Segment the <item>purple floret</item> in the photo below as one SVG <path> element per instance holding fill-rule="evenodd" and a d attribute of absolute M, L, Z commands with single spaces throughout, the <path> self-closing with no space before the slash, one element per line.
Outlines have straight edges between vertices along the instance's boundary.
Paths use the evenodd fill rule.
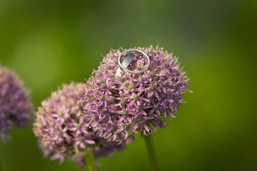
<path fill-rule="evenodd" d="M 87 114 L 83 113 L 80 107 L 80 103 L 83 96 L 86 90 L 85 84 L 79 83 L 70 83 L 72 84 L 65 85 L 59 90 L 53 93 L 52 93 L 51 97 L 43 101 L 41 107 L 39 107 L 34 125 L 34 134 L 38 137 L 40 146 L 45 156 L 49 156 L 53 159 L 58 159 L 62 161 L 67 158 L 68 159 L 76 160 L 79 166 L 84 166 L 85 162 L 84 159 L 86 152 L 93 151 L 96 159 L 110 155 L 113 151 L 122 150 L 125 145 L 117 145 L 117 143 L 111 142 L 107 142 L 101 139 L 96 135 L 91 127 L 90 123 L 86 122 Z"/>
<path fill-rule="evenodd" d="M 8 69 L 1 66 L 0 67 L 0 140 L 3 139 L 9 139 L 10 137 L 10 132 L 16 125 L 19 129 L 24 127 L 31 122 L 33 111 L 33 106 L 30 99 L 29 94 L 27 90 L 23 85 L 23 83 L 17 75 L 12 71 Z"/>
<path fill-rule="evenodd" d="M 150 66 L 143 73 L 133 73 L 123 70 L 118 75 L 117 72 L 119 66 L 117 61 L 119 56 L 123 51 L 117 50 L 113 50 L 108 54 L 106 56 L 99 67 L 87 82 L 87 89 L 82 104 L 84 110 L 88 116 L 88 121 L 91 125 L 92 129 L 101 137 L 109 141 L 114 141 L 120 143 L 132 143 L 134 140 L 134 134 L 140 132 L 146 136 L 152 134 L 153 130 L 158 127 L 164 127 L 168 125 L 168 123 L 164 121 L 167 116 L 174 117 L 178 110 L 178 108 L 183 101 L 181 96 L 189 91 L 187 88 L 189 80 L 180 66 L 177 58 L 158 47 L 155 48 L 151 47 L 148 48 L 137 48 L 135 49 L 140 50 L 146 54 L 150 60 Z M 131 71 L 136 70 L 143 70 L 147 63 L 146 59 L 143 55 L 137 54 L 135 59 L 130 63 L 127 69 Z M 126 56 L 121 58 L 122 61 Z"/>

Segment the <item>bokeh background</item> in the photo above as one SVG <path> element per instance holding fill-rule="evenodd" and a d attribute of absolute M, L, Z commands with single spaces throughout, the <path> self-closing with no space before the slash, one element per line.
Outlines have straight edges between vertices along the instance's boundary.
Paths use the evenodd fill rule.
<path fill-rule="evenodd" d="M 99 64 L 103 57 L 111 48 L 115 49 L 120 47 L 127 48 L 141 46 L 160 45 L 176 56 L 180 56 L 180 61 L 185 68 L 191 80 L 190 89 L 195 92 L 184 97 L 188 104 L 181 105 L 177 118 L 170 121 L 170 125 L 164 129 L 160 129 L 154 135 L 155 142 L 161 170 L 166 171 L 257 171 L 257 111 L 256 107 L 257 59 L 257 0 L 217 0 L 213 1 L 199 0 L 135 0 L 123 1 L 113 0 L 105 1 L 87 0 L 0 0 L 0 63 L 16 71 L 31 91 L 33 101 L 36 107 L 55 90 L 63 84 L 71 81 L 84 82 Z M 24 129 L 12 131 L 12 141 L 6 143 L 0 142 L 0 158 L 4 171 L 81 171 L 73 161 L 66 161 L 61 165 L 56 161 L 51 161 L 43 157 L 32 131 L 32 125 Z M 116 153 L 116 157 L 100 160 L 102 171 L 150 170 L 144 141 L 138 135 L 137 142 L 128 146 L 126 151 L 122 153 Z"/>

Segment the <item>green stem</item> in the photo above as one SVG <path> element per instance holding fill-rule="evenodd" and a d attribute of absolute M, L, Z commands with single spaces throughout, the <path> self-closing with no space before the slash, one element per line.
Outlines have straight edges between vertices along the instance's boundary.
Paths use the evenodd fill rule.
<path fill-rule="evenodd" d="M 1 159 L 0 161 L 0 171 L 4 171 L 3 170 L 1 163 Z"/>
<path fill-rule="evenodd" d="M 156 152 L 155 150 L 154 143 L 152 135 L 148 135 L 150 136 L 144 136 L 145 142 L 147 149 L 148 156 L 150 161 L 151 167 L 153 171 L 159 171 L 158 163 L 157 158 Z"/>
<path fill-rule="evenodd" d="M 92 151 L 88 153 L 88 155 L 87 153 L 85 157 L 87 165 L 89 169 L 89 171 L 97 171 L 97 168 L 96 168 L 94 156 Z"/>

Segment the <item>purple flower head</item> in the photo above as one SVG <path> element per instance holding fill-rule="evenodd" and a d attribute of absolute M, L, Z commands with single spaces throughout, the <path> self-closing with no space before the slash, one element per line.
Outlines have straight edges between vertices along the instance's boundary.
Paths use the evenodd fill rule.
<path fill-rule="evenodd" d="M 66 158 L 76 160 L 79 165 L 82 166 L 85 164 L 84 157 L 87 152 L 92 150 L 96 158 L 104 157 L 110 155 L 113 151 L 120 150 L 125 146 L 121 145 L 117 145 L 117 143 L 111 142 L 107 142 L 99 138 L 93 131 L 90 123 L 86 122 L 87 115 L 83 113 L 80 107 L 80 103 L 83 96 L 86 90 L 85 84 L 79 83 L 70 83 L 72 84 L 65 85 L 59 90 L 53 93 L 52 93 L 51 97 L 42 102 L 42 106 L 38 110 L 36 117 L 36 120 L 34 124 L 34 131 L 35 135 L 39 138 L 39 144 L 45 156 L 49 156 L 52 159 L 58 159 L 62 161 Z"/>
<path fill-rule="evenodd" d="M 31 121 L 32 117 L 33 110 L 33 106 L 29 97 L 28 91 L 24 88 L 23 83 L 18 77 L 15 73 L 4 67 L 0 66 L 0 140 L 5 139 L 10 137 L 9 134 L 15 125 L 19 128 L 21 128 L 25 126 Z"/>
<path fill-rule="evenodd" d="M 87 82 L 87 88 L 82 106 L 84 110 L 88 115 L 89 122 L 92 123 L 92 129 L 101 137 L 110 141 L 131 143 L 134 139 L 134 134 L 140 132 L 146 136 L 151 134 L 155 128 L 168 126 L 164 119 L 168 116 L 174 117 L 178 110 L 178 108 L 183 101 L 181 96 L 189 91 L 187 88 L 189 80 L 180 66 L 178 59 L 165 51 L 161 48 L 157 48 L 150 47 L 148 48 L 139 48 L 132 50 L 113 50 L 104 58 L 102 63 Z"/>

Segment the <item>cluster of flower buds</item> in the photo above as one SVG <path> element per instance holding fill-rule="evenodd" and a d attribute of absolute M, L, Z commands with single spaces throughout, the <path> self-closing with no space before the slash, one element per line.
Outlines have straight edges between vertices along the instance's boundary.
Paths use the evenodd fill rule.
<path fill-rule="evenodd" d="M 153 130 L 158 127 L 165 127 L 168 123 L 164 121 L 167 116 L 174 117 L 182 101 L 182 95 L 188 92 L 188 88 L 189 80 L 180 66 L 178 59 L 165 51 L 161 48 L 157 48 L 150 47 L 148 48 L 140 48 L 125 50 L 112 50 L 103 60 L 99 67 L 87 82 L 87 86 L 84 98 L 81 106 L 87 115 L 87 122 L 91 124 L 92 129 L 100 137 L 109 141 L 114 141 L 120 144 L 124 143 L 130 143 L 134 141 L 134 134 L 139 132 L 146 136 L 152 134 Z"/>
<path fill-rule="evenodd" d="M 72 84 L 65 85 L 59 90 L 53 93 L 49 98 L 42 102 L 42 105 L 39 109 L 36 116 L 36 120 L 34 124 L 34 131 L 35 135 L 39 138 L 39 143 L 42 150 L 45 155 L 49 156 L 53 159 L 58 159 L 62 161 L 66 158 L 76 160 L 80 166 L 84 166 L 84 158 L 87 153 L 93 151 L 95 158 L 99 158 L 104 157 L 110 155 L 113 151 L 122 150 L 124 147 L 124 145 L 117 145 L 116 143 L 103 140 L 96 136 L 91 127 L 90 123 L 86 122 L 87 115 L 80 110 L 80 103 L 86 91 L 86 86 L 82 83 L 70 83 Z"/>
<path fill-rule="evenodd" d="M 31 120 L 33 112 L 33 106 L 30 99 L 27 89 L 23 86 L 23 83 L 16 74 L 8 69 L 1 66 L 0 67 L 0 140 L 7 139 L 11 138 L 10 137 L 10 131 L 14 128 L 12 127 L 17 126 L 19 128 L 21 128 L 27 125 Z"/>

